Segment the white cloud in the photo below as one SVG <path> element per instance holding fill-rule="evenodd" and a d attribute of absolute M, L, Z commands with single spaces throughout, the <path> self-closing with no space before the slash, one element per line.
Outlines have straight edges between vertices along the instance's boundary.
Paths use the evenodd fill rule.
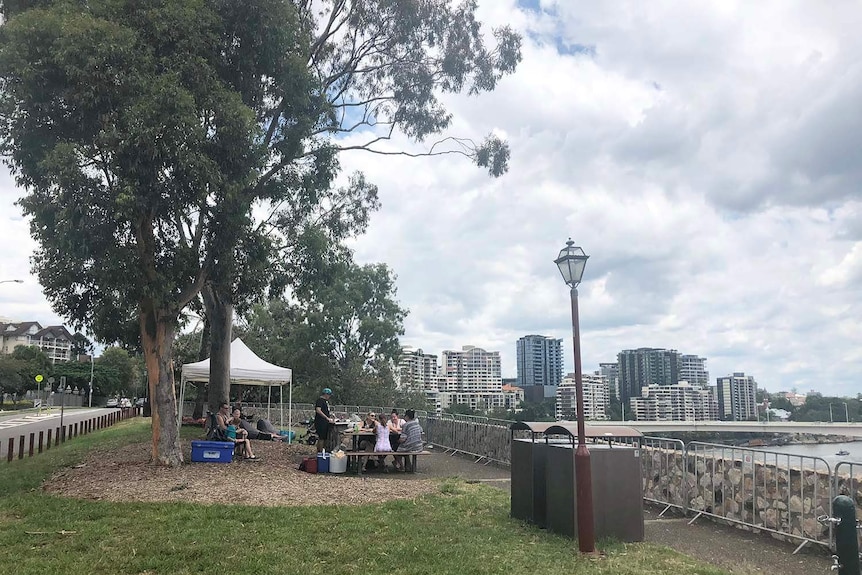
<path fill-rule="evenodd" d="M 480 10 L 488 28 L 508 23 L 525 33 L 524 62 L 492 95 L 444 98 L 454 117 L 451 134 L 479 139 L 491 131 L 506 135 L 512 148 L 511 172 L 495 181 L 457 155 L 415 160 L 354 153 L 343 156 L 345 172 L 361 168 L 380 188 L 383 209 L 374 215 L 369 233 L 354 244 L 360 261 L 386 261 L 398 275 L 399 300 L 410 309 L 404 342 L 434 353 L 471 344 L 502 351 L 505 375 L 514 375 L 515 340 L 530 332 L 563 337 L 571 368 L 571 327 L 568 292 L 552 262 L 569 235 L 591 255 L 579 294 L 584 367 L 593 370 L 626 347 L 661 346 L 708 357 L 712 377 L 743 370 L 771 390 L 795 388 L 851 395 L 859 392 L 855 378 L 862 368 L 862 334 L 855 321 L 862 313 L 858 284 L 862 274 L 862 169 L 856 157 L 862 144 L 862 37 L 857 32 L 862 13 L 854 3 L 832 2 L 829 11 L 809 2 L 597 2 L 542 0 L 543 13 L 518 8 L 515 0 L 483 0 Z M 52 316 L 27 272 L 32 243 L 12 201 L 9 179 L 0 181 L 4 212 L 0 240 L 9 249 L 0 260 L 2 275 L 26 276 L 29 286 L 0 285 L 0 315 L 26 315 L 46 322 Z M 590 46 L 589 54 L 559 53 L 558 46 Z M 395 140 L 391 148 L 424 148 Z"/>

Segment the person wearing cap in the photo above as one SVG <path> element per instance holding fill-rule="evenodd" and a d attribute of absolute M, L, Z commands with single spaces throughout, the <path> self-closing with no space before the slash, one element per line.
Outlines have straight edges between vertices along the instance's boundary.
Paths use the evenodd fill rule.
<path fill-rule="evenodd" d="M 318 453 L 324 451 L 330 432 L 331 426 L 336 421 L 330 412 L 329 400 L 332 394 L 332 390 L 327 387 L 322 390 L 322 394 L 317 400 L 315 404 L 315 428 L 318 438 L 316 446 Z"/>

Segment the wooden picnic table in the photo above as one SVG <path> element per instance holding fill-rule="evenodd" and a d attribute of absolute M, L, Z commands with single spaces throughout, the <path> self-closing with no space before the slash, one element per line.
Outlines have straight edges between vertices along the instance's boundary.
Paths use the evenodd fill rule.
<path fill-rule="evenodd" d="M 351 438 L 351 451 L 359 451 L 359 442 L 362 437 L 376 437 L 376 432 L 372 429 L 361 429 L 357 431 L 352 429 L 348 429 L 342 433 L 343 436 Z"/>

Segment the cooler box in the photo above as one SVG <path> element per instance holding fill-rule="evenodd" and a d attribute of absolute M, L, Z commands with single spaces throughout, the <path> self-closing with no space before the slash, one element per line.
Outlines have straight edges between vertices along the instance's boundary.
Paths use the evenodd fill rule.
<path fill-rule="evenodd" d="M 329 472 L 336 474 L 345 473 L 347 469 L 347 462 L 348 458 L 345 454 L 342 457 L 332 456 L 329 459 Z"/>
<path fill-rule="evenodd" d="M 317 456 L 317 473 L 328 473 L 329 471 L 330 453 L 319 453 Z"/>
<path fill-rule="evenodd" d="M 234 443 L 230 442 L 202 441 L 192 441 L 192 462 L 222 463 L 231 463 L 234 447 Z"/>
<path fill-rule="evenodd" d="M 304 468 L 306 472 L 315 474 L 318 472 L 317 465 L 317 457 L 307 457 L 303 458 Z"/>

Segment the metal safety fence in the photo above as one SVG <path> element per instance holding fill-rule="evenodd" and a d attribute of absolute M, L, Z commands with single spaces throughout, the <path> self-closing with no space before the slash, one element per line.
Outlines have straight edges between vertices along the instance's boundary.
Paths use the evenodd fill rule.
<path fill-rule="evenodd" d="M 832 485 L 833 497 L 841 495 L 847 496 L 855 502 L 857 506 L 862 502 L 862 463 L 842 461 L 836 464 L 833 475 L 833 483 Z M 862 548 L 862 531 L 857 531 L 857 539 L 859 543 L 859 547 Z"/>
<path fill-rule="evenodd" d="M 828 546 L 831 541 L 831 527 L 820 523 L 817 517 L 829 514 L 832 500 L 831 469 L 827 461 L 818 457 L 797 455 L 707 443 L 691 442 L 686 445 L 686 471 L 691 474 L 687 509 L 695 514 L 694 520 L 705 515 L 758 530 L 770 532 L 801 541 L 799 549 L 809 542 Z"/>

